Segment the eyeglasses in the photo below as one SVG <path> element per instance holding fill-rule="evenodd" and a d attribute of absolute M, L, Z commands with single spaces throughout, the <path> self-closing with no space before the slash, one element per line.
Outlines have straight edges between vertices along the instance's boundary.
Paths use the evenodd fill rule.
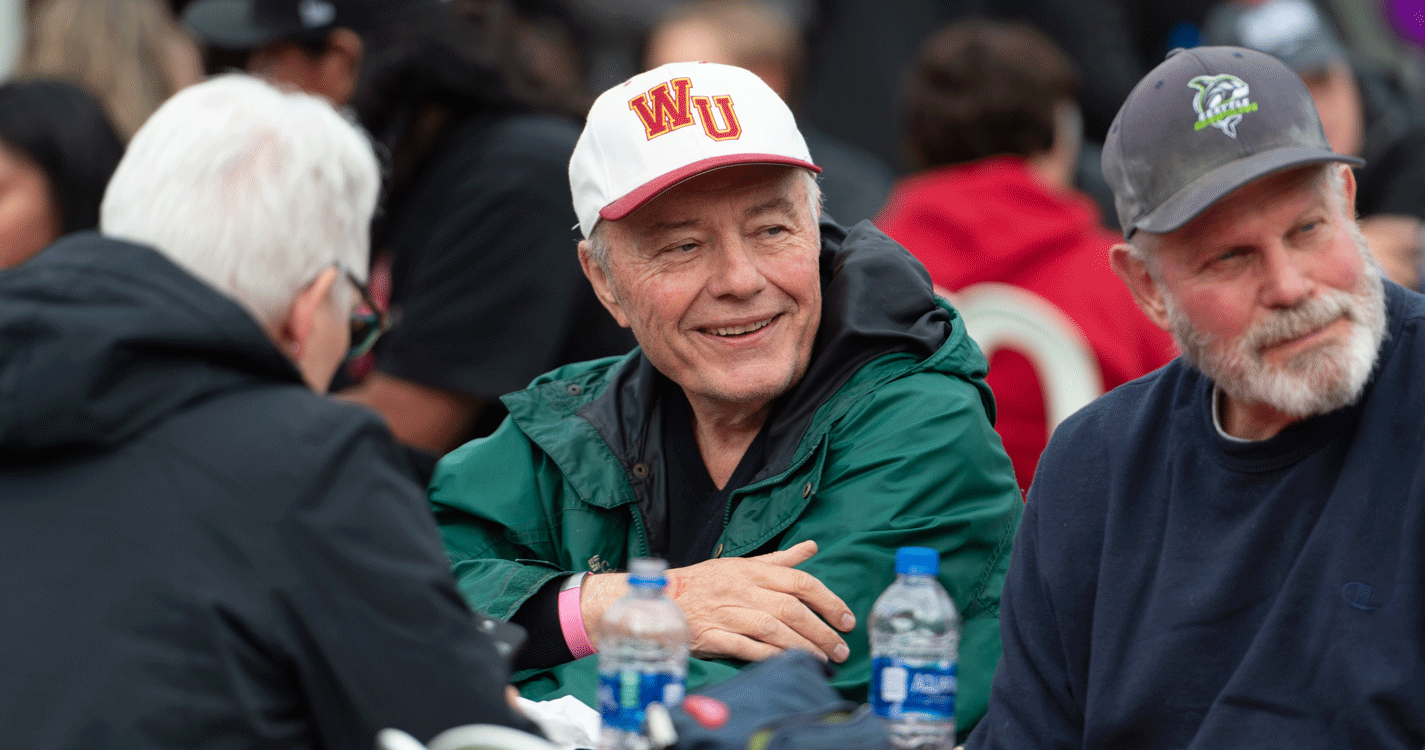
<path fill-rule="evenodd" d="M 369 352 L 383 333 L 389 330 L 392 324 L 390 315 L 378 306 L 367 288 L 353 272 L 338 262 L 337 267 L 355 287 L 360 297 L 362 304 L 358 310 L 351 313 L 350 319 L 351 337 L 351 347 L 346 356 L 346 361 L 355 360 Z"/>

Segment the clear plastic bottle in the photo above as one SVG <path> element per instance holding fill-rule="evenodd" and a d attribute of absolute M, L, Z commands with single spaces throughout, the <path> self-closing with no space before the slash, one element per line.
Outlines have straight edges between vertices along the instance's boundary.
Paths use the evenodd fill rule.
<path fill-rule="evenodd" d="M 958 685 L 957 660 L 961 621 L 957 608 L 938 581 L 939 555 L 935 549 L 903 546 L 896 552 L 896 581 L 875 601 L 868 621 L 872 655 L 871 700 L 875 712 L 886 720 L 894 748 L 917 750 L 940 750 L 954 747 L 955 719 L 955 699 Z"/>
<path fill-rule="evenodd" d="M 601 619 L 598 698 L 602 722 L 599 750 L 645 750 L 650 747 L 644 726 L 645 710 L 649 703 L 658 702 L 669 708 L 678 705 L 683 698 L 688 667 L 689 631 L 683 611 L 664 594 L 666 562 L 660 559 L 639 558 L 631 561 L 629 567 L 629 593 L 608 608 Z"/>

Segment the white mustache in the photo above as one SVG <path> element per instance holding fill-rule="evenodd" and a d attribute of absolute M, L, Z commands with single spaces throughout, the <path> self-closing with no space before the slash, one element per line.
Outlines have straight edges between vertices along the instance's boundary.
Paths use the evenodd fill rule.
<path fill-rule="evenodd" d="M 1255 354 L 1269 347 L 1299 338 L 1325 327 L 1343 316 L 1350 320 L 1356 321 L 1355 306 L 1348 292 L 1333 290 L 1323 295 L 1305 301 L 1295 307 L 1276 312 L 1256 325 L 1244 338 L 1244 349 Z"/>

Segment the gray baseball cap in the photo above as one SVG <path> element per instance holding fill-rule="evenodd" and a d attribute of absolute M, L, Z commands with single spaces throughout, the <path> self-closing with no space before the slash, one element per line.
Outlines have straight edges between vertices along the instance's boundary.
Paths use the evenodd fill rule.
<path fill-rule="evenodd" d="M 1242 186 L 1271 173 L 1312 163 L 1341 162 L 1359 166 L 1365 161 L 1333 152 L 1326 140 L 1315 105 L 1301 78 L 1279 60 L 1262 52 L 1236 47 L 1204 47 L 1173 51 L 1133 89 L 1109 128 L 1102 157 L 1103 174 L 1114 194 L 1117 212 L 1126 239 L 1139 229 L 1161 234 L 1180 228 L 1210 206 Z"/>

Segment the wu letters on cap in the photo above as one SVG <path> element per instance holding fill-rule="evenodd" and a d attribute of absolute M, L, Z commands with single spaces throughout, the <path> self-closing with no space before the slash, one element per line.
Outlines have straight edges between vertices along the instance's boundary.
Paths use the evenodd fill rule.
<path fill-rule="evenodd" d="M 743 131 L 735 113 L 732 95 L 690 96 L 691 79 L 684 77 L 661 83 L 629 100 L 629 109 L 634 112 L 644 127 L 647 139 L 651 140 L 695 123 L 694 112 L 708 137 L 718 141 L 739 139 Z M 714 114 L 714 105 L 721 116 L 721 125 Z"/>

